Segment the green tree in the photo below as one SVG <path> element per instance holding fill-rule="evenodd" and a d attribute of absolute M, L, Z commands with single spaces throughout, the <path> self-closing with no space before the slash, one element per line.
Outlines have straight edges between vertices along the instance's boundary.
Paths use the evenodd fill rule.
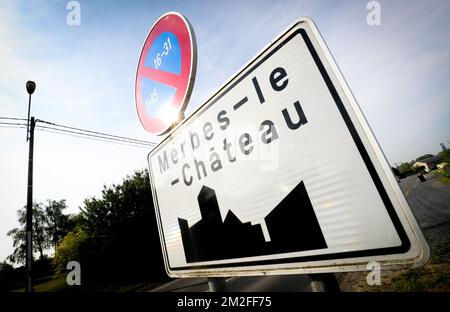
<path fill-rule="evenodd" d="M 36 248 L 39 253 L 41 262 L 44 258 L 44 250 L 50 247 L 48 234 L 46 230 L 46 215 L 41 203 L 37 203 L 39 204 L 33 205 L 33 222 L 32 226 L 33 230 L 33 247 L 37 247 Z"/>
<path fill-rule="evenodd" d="M 404 162 L 399 165 L 396 167 L 402 175 L 408 172 L 413 170 L 412 166 L 414 163 L 414 161 L 409 162 L 411 163 Z"/>
<path fill-rule="evenodd" d="M 39 252 L 41 262 L 44 258 L 44 251 L 50 247 L 55 247 L 62 239 L 74 226 L 74 221 L 68 216 L 63 214 L 63 210 L 67 208 L 65 200 L 48 200 L 45 206 L 41 203 L 33 202 L 33 217 L 32 221 L 33 235 L 33 252 Z M 26 206 L 17 211 L 20 227 L 11 230 L 6 234 L 13 238 L 13 243 L 14 251 L 7 259 L 14 263 L 24 263 L 26 254 Z"/>
<path fill-rule="evenodd" d="M 47 200 L 47 203 L 45 207 L 45 225 L 46 223 L 45 229 L 47 232 L 49 243 L 54 247 L 55 251 L 57 246 L 68 232 L 73 229 L 74 225 L 72 221 L 69 216 L 64 214 L 63 211 L 67 208 L 66 201 L 63 199 L 58 201 L 54 200 Z"/>
<path fill-rule="evenodd" d="M 32 209 L 33 215 L 32 219 L 33 239 L 33 252 L 39 252 L 41 261 L 44 259 L 44 250 L 49 247 L 47 233 L 45 228 L 46 220 L 46 216 L 41 203 L 34 202 Z M 14 252 L 8 258 L 8 260 L 14 263 L 24 263 L 26 254 L 26 206 L 25 206 L 17 211 L 19 224 L 22 225 L 18 228 L 14 228 L 7 233 L 8 236 L 12 237 L 13 241 Z"/>
<path fill-rule="evenodd" d="M 82 252 L 84 264 L 82 264 L 84 275 L 89 278 L 105 280 L 112 279 L 116 281 L 135 280 L 146 281 L 154 279 L 160 280 L 166 277 L 164 269 L 160 243 L 149 180 L 148 171 L 136 171 L 133 176 L 127 176 L 121 184 L 104 187 L 101 198 L 90 198 L 85 201 L 78 218 L 78 226 L 82 228 L 87 237 Z"/>
<path fill-rule="evenodd" d="M 24 228 L 15 228 L 6 233 L 8 236 L 12 237 L 14 250 L 12 254 L 7 257 L 7 258 L 10 262 L 19 264 L 23 264 L 25 263 L 26 253 L 26 232 Z"/>
<path fill-rule="evenodd" d="M 442 161 L 448 164 L 450 164 L 450 149 L 448 149 L 444 151 L 442 151 L 438 154 L 441 158 L 442 156 Z"/>
<path fill-rule="evenodd" d="M 65 272 L 67 263 L 71 261 L 77 261 L 82 262 L 83 256 L 82 252 L 84 246 L 88 240 L 88 236 L 85 230 L 84 231 L 82 227 L 78 227 L 67 234 L 58 245 L 55 251 L 55 256 L 53 260 L 53 265 L 56 271 L 59 273 Z"/>
<path fill-rule="evenodd" d="M 9 286 L 13 283 L 15 272 L 14 268 L 10 264 L 5 261 L 4 262 L 0 262 L 0 292 L 4 292 L 8 291 Z"/>

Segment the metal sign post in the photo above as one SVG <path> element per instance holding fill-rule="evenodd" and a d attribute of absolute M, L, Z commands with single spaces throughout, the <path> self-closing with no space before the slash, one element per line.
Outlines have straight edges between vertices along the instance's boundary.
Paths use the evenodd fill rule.
<path fill-rule="evenodd" d="M 320 292 L 339 293 L 340 289 L 338 284 L 336 278 L 333 273 L 324 273 L 320 274 L 311 274 L 307 275 L 311 278 L 311 290 L 314 292 Z"/>
<path fill-rule="evenodd" d="M 219 277 L 211 277 L 209 278 L 208 279 L 208 284 L 210 292 L 222 292 L 226 291 L 226 282 L 225 278 Z"/>

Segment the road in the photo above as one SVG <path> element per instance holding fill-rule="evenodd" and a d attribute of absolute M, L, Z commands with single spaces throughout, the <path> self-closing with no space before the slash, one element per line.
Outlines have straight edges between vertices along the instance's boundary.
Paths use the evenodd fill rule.
<path fill-rule="evenodd" d="M 433 246 L 450 234 L 450 185 L 442 184 L 437 176 L 425 174 L 426 182 L 420 182 L 416 175 L 410 176 L 402 180 L 399 184 L 407 199 L 416 219 L 419 224 L 430 247 Z"/>
<path fill-rule="evenodd" d="M 267 291 L 278 292 L 306 292 L 311 291 L 310 282 L 311 281 L 309 277 L 305 275 L 285 275 L 281 276 L 269 276 L 251 277 L 229 278 L 226 281 L 226 289 L 230 292 L 263 292 Z M 206 278 L 189 278 L 187 279 L 178 279 L 154 289 L 151 291 L 162 292 L 170 291 L 177 292 L 204 292 L 209 291 L 208 283 Z"/>
<path fill-rule="evenodd" d="M 425 177 L 427 181 L 421 183 L 416 175 L 410 176 L 400 181 L 399 184 L 406 197 L 413 212 L 431 248 L 432 247 L 450 234 L 450 186 L 441 183 L 437 177 L 426 173 Z M 287 275 L 283 276 L 273 276 L 251 277 L 230 278 L 226 280 L 226 287 L 229 292 L 256 292 L 273 291 L 288 292 L 311 291 L 310 283 L 311 281 L 309 277 L 305 275 Z M 180 292 L 204 292 L 209 290 L 207 279 L 203 278 L 191 278 L 187 279 L 178 279 L 151 290 L 159 292 L 171 291 Z"/>

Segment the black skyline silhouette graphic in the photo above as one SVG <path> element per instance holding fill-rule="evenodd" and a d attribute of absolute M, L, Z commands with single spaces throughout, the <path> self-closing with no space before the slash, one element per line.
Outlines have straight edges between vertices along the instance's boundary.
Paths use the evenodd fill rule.
<path fill-rule="evenodd" d="M 223 223 L 215 191 L 204 185 L 197 197 L 202 219 L 190 227 L 187 220 L 178 218 L 186 260 L 187 263 L 265 255 L 328 248 L 305 187 L 302 180 L 264 219 L 270 236 L 270 241 L 266 242 L 260 224 L 252 225 L 250 221 L 244 223 L 229 209 Z"/>

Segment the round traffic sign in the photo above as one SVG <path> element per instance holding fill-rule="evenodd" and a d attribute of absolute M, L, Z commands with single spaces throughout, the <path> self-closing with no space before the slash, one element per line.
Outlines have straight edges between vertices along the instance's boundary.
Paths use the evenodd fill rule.
<path fill-rule="evenodd" d="M 197 57 L 195 36 L 192 27 L 186 18 L 177 12 L 169 12 L 160 17 L 152 27 L 145 41 L 138 63 L 135 86 L 135 96 L 136 106 L 139 118 L 144 128 L 152 134 L 159 135 L 166 133 L 181 120 L 192 90 L 196 72 L 196 61 Z"/>

